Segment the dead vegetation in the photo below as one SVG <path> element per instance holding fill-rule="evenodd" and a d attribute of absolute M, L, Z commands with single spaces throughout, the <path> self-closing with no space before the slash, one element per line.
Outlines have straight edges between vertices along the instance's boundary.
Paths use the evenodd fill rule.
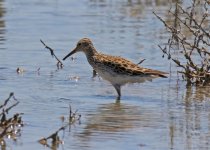
<path fill-rule="evenodd" d="M 174 19 L 174 23 L 170 23 L 165 19 L 164 19 L 158 15 L 154 12 L 155 16 L 164 24 L 170 36 L 167 43 L 163 46 L 159 46 L 163 53 L 163 57 L 166 55 L 168 59 L 173 61 L 181 70 L 177 71 L 182 75 L 182 79 L 186 80 L 188 86 L 195 85 L 208 85 L 210 82 L 210 40 L 209 17 L 210 15 L 208 11 L 209 5 L 210 4 L 208 0 L 193 0 L 191 6 L 187 7 L 182 6 L 182 5 L 178 0 L 173 8 L 172 6 L 168 13 Z M 177 49 L 181 53 L 181 57 L 174 55 L 172 50 L 177 51 Z"/>
<path fill-rule="evenodd" d="M 1 149 L 6 149 L 6 139 L 11 139 L 15 141 L 17 140 L 17 136 L 18 138 L 21 134 L 21 128 L 23 125 L 22 117 L 22 113 L 16 113 L 11 116 L 13 117 L 8 117 L 10 116 L 9 111 L 13 108 L 19 104 L 19 101 L 15 98 L 14 93 L 10 93 L 9 97 L 5 100 L 4 100 L 3 104 L 0 105 L 0 112 L 1 110 L 0 117 L 0 143 Z"/>
<path fill-rule="evenodd" d="M 78 110 L 77 109 L 74 113 L 72 110 L 71 106 L 69 106 L 69 113 L 68 117 L 61 116 L 61 120 L 64 125 L 59 128 L 59 129 L 54 132 L 49 136 L 44 138 L 41 138 L 38 142 L 43 145 L 52 149 L 57 149 L 57 146 L 58 148 L 60 144 L 63 144 L 63 140 L 60 138 L 59 134 L 62 130 L 63 132 L 63 136 L 64 138 L 64 133 L 67 128 L 69 129 L 69 132 L 71 127 L 71 126 L 76 124 L 77 123 L 81 124 L 80 120 L 81 116 L 82 115 L 78 114 L 77 113 Z M 48 141 L 52 141 L 50 143 L 52 144 L 47 144 L 50 142 Z"/>
<path fill-rule="evenodd" d="M 52 57 L 54 57 L 57 61 L 57 67 L 58 69 L 62 69 L 64 65 L 63 64 L 57 56 L 55 55 L 54 51 L 55 50 L 45 44 L 41 39 L 40 41 L 45 47 L 45 48 L 49 50 Z"/>

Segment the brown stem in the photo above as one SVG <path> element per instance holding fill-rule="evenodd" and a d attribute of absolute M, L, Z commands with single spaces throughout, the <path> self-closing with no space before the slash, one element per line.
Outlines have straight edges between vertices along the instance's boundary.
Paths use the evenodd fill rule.
<path fill-rule="evenodd" d="M 45 47 L 45 48 L 49 50 L 51 54 L 51 56 L 54 56 L 58 62 L 57 65 L 60 64 L 62 66 L 63 66 L 63 64 L 55 54 L 53 49 L 48 46 L 40 39 L 40 41 Z M 61 68 L 62 68 L 63 67 L 61 67 Z"/>

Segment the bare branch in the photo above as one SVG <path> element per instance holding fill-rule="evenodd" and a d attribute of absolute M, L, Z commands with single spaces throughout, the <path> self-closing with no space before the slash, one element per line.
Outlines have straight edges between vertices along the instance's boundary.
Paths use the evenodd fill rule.
<path fill-rule="evenodd" d="M 63 64 L 55 54 L 53 49 L 48 46 L 40 39 L 40 41 L 45 47 L 47 49 L 50 51 L 52 57 L 55 57 L 58 62 L 57 63 L 57 67 L 59 68 L 63 68 L 64 65 Z"/>

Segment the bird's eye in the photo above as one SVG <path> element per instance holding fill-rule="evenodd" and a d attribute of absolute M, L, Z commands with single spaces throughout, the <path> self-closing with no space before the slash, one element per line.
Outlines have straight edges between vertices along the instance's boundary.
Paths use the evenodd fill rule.
<path fill-rule="evenodd" d="M 78 43 L 78 46 L 81 46 L 81 43 Z"/>

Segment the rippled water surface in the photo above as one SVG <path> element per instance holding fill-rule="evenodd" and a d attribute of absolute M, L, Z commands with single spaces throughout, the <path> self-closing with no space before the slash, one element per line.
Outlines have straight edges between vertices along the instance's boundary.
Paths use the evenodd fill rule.
<path fill-rule="evenodd" d="M 152 13 L 154 11 L 163 16 L 167 17 L 166 12 L 169 4 L 167 0 L 154 1 L 156 0 L 142 1 L 118 0 L 114 1 L 106 0 L 82 0 L 78 1 L 58 0 L 0 0 L 0 101 L 4 101 L 12 91 L 21 103 L 14 108 L 13 112 L 22 112 L 25 125 L 22 130 L 21 135 L 16 141 L 7 139 L 6 149 L 18 149 L 23 150 L 34 149 L 50 149 L 36 142 L 43 137 L 47 137 L 62 126 L 60 116 L 68 116 L 70 104 L 74 110 L 78 109 L 78 113 L 82 115 L 81 124 L 77 123 L 60 135 L 64 143 L 53 149 L 79 149 L 83 150 L 102 149 L 132 149 L 161 150 L 176 149 L 185 150 L 210 149 L 210 100 L 209 88 L 190 88 L 186 89 L 185 84 L 176 74 L 177 68 L 167 60 L 162 58 L 162 54 L 157 45 L 166 41 L 168 35 L 163 25 Z M 137 63 L 144 58 L 143 66 L 164 71 L 171 72 L 168 79 L 157 79 L 152 82 L 137 84 L 127 85 L 122 88 L 122 99 L 119 103 L 115 101 L 116 92 L 110 84 L 97 77 L 92 79 L 92 70 L 82 53 L 74 54 L 75 60 L 65 60 L 63 69 L 57 69 L 56 62 L 40 42 L 40 38 L 49 46 L 55 49 L 55 54 L 62 59 L 74 46 L 81 37 L 88 37 L 92 39 L 96 48 L 100 51 L 109 54 L 125 57 Z M 18 67 L 23 68 L 24 72 L 19 74 L 15 73 Z"/>

